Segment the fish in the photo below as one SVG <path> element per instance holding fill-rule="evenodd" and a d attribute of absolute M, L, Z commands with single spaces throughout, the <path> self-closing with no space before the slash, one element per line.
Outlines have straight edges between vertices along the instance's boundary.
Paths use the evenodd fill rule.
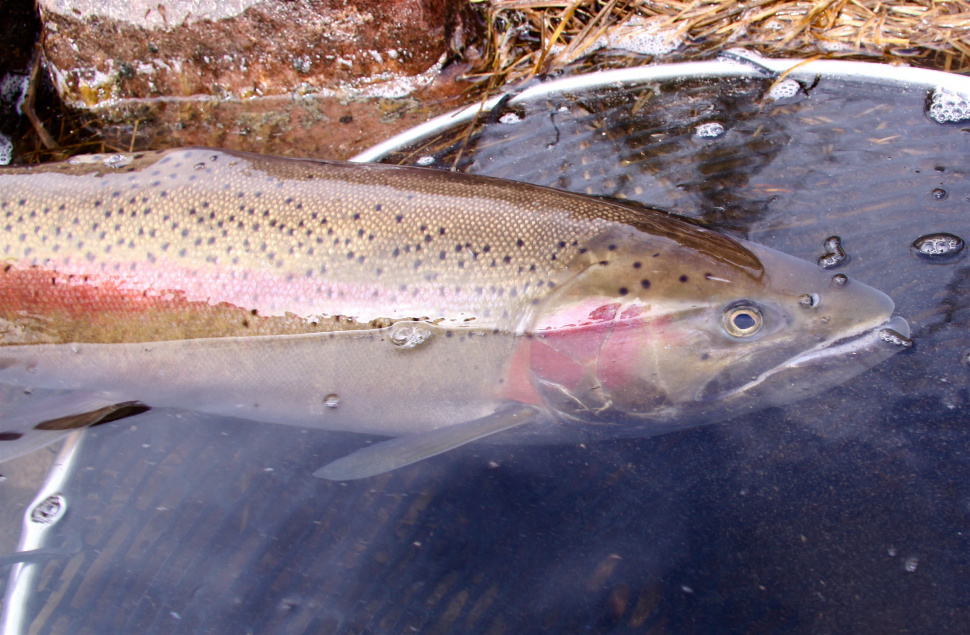
<path fill-rule="evenodd" d="M 206 148 L 185 148 L 158 152 L 81 156 L 65 162 L 0 170 L 0 383 L 25 393 L 0 405 L 0 460 L 19 456 L 77 428 L 167 407 L 267 422 L 391 437 L 331 462 L 313 474 L 344 481 L 380 474 L 486 437 L 501 443 L 561 443 L 648 436 L 731 419 L 771 406 L 792 403 L 843 383 L 910 346 L 909 328 L 889 297 L 868 285 L 775 250 L 690 223 L 668 212 L 511 181 L 422 168 L 278 157 Z"/>

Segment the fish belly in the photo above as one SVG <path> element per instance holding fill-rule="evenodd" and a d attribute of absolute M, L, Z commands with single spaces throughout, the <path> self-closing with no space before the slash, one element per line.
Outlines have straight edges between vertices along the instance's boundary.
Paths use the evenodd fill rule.
<path fill-rule="evenodd" d="M 420 323 L 403 338 L 400 325 L 382 329 L 300 335 L 204 339 L 150 343 L 29 345 L 0 347 L 0 383 L 37 388 L 62 389 L 99 394 L 118 401 L 138 400 L 156 407 L 174 407 L 221 415 L 328 430 L 341 430 L 397 436 L 429 430 L 486 416 L 500 406 L 509 362 L 516 342 L 511 334 L 451 329 Z"/>

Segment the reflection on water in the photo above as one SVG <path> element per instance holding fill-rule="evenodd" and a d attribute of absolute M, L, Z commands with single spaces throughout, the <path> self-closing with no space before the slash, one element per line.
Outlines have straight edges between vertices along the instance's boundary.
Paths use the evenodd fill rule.
<path fill-rule="evenodd" d="M 83 549 L 45 564 L 35 607 L 39 631 L 62 632 L 453 632 L 960 632 L 970 617 L 970 526 L 970 366 L 970 270 L 962 246 L 970 231 L 967 135 L 958 123 L 939 124 L 929 116 L 926 91 L 822 79 L 776 99 L 765 98 L 772 80 L 695 80 L 568 96 L 512 109 L 516 119 L 497 117 L 472 135 L 458 160 L 461 169 L 672 208 L 702 222 L 810 261 L 843 253 L 838 271 L 889 293 L 912 327 L 915 346 L 838 389 L 788 407 L 771 409 L 732 422 L 655 438 L 550 447 L 471 446 L 380 477 L 341 485 L 311 478 L 313 469 L 360 446 L 360 438 L 161 410 L 93 429 L 72 488 L 64 494 L 72 504 L 51 548 L 65 547 L 79 533 Z M 456 141 L 401 154 L 447 167 L 455 160 L 465 132 L 455 132 Z M 702 137 L 696 129 L 716 122 L 724 133 Z"/>

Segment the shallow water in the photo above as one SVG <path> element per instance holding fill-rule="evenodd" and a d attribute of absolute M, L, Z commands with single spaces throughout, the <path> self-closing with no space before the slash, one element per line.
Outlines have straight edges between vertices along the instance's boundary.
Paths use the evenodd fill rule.
<path fill-rule="evenodd" d="M 313 479 L 312 470 L 362 445 L 364 438 L 160 410 L 90 431 L 76 476 L 65 494 L 71 505 L 51 547 L 82 536 L 81 553 L 45 564 L 33 612 L 40 632 L 482 632 L 961 632 L 970 617 L 970 415 L 970 267 L 964 251 L 945 259 L 914 254 L 914 240 L 942 232 L 970 239 L 970 182 L 965 175 L 970 124 L 937 124 L 926 115 L 927 92 L 824 79 L 777 103 L 764 98 L 772 79 L 674 82 L 565 98 L 521 108 L 476 132 L 458 160 L 461 169 L 668 207 L 713 226 L 813 262 L 826 254 L 826 239 L 838 235 L 848 260 L 835 270 L 887 292 L 911 326 L 916 345 L 840 388 L 792 406 L 667 436 L 574 446 L 516 447 L 473 445 L 374 479 L 342 484 Z M 437 166 L 450 166 L 458 148 L 445 138 L 439 146 L 403 154 L 411 163 L 432 155 Z M 20 503 L 8 488 L 21 466 L 5 464 L 4 507 Z M 696 128 L 712 121 L 723 125 L 723 134 L 703 137 Z M 15 535 L 18 526 L 4 514 L 1 535 Z"/>

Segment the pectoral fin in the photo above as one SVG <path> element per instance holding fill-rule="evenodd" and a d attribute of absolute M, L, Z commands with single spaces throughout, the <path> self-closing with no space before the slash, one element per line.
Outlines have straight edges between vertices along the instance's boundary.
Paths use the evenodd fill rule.
<path fill-rule="evenodd" d="M 539 409 L 526 405 L 516 405 L 479 419 L 430 431 L 384 441 L 361 449 L 333 462 L 314 472 L 314 476 L 330 480 L 340 481 L 360 479 L 390 471 L 433 456 L 496 433 L 519 426 L 534 420 L 539 413 Z"/>
<path fill-rule="evenodd" d="M 148 410 L 148 406 L 135 401 L 119 402 L 104 396 L 76 393 L 69 393 L 60 395 L 30 399 L 21 399 L 14 408 L 6 405 L 0 411 L 0 463 L 19 457 L 46 446 L 62 438 L 71 431 L 139 414 Z"/>

